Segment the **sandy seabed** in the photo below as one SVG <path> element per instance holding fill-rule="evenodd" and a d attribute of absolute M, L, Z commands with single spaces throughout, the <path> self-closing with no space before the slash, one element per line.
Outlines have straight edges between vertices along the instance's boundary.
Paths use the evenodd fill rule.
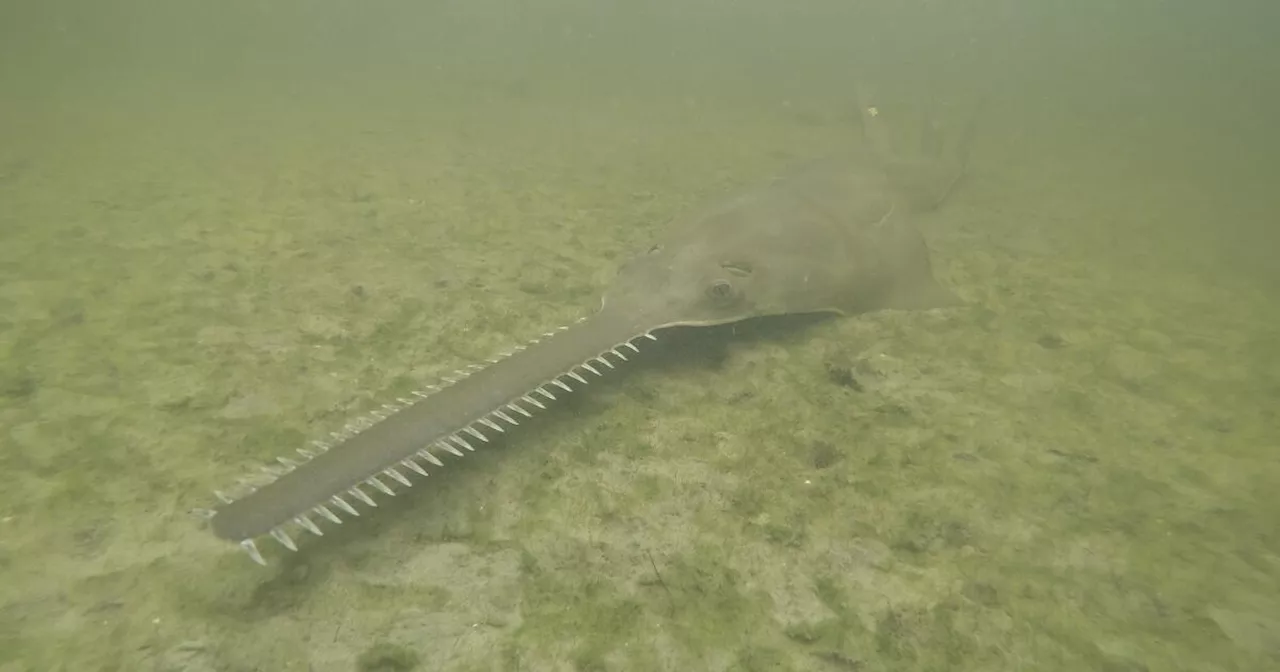
<path fill-rule="evenodd" d="M 1280 320 L 1263 287 L 1231 273 L 1230 259 L 1182 234 L 1232 200 L 1067 134 L 1006 109 L 976 144 L 971 174 L 948 205 L 921 221 L 941 280 L 967 302 L 956 310 L 758 323 L 662 338 L 630 367 L 560 405 L 499 445 L 449 463 L 417 488 L 292 553 L 267 543 L 267 569 L 213 538 L 189 511 L 212 504 L 212 491 L 397 396 L 593 311 L 616 266 L 685 209 L 851 140 L 847 100 L 768 101 L 602 96 L 562 100 L 512 88 L 464 105 L 462 94 L 400 101 L 298 100 L 271 94 L 225 108 L 173 94 L 163 107 L 92 98 L 29 119 L 8 111 L 12 136 L 0 155 L 0 465 L 0 670 L 993 670 L 1264 670 L 1280 664 L 1280 554 L 1276 407 L 1280 409 Z"/>

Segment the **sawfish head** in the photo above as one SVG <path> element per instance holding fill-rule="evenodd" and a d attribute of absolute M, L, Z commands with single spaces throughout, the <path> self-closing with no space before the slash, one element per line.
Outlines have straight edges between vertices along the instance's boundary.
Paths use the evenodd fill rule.
<path fill-rule="evenodd" d="M 605 295 L 602 310 L 632 322 L 638 332 L 673 326 L 712 326 L 761 316 L 829 312 L 849 315 L 880 309 L 921 309 L 956 305 L 958 300 L 934 280 L 924 239 L 902 216 L 896 217 L 892 192 L 840 164 L 818 166 L 808 172 L 777 183 L 774 188 L 749 192 L 720 206 L 675 223 L 675 237 L 624 263 L 612 288 Z"/>

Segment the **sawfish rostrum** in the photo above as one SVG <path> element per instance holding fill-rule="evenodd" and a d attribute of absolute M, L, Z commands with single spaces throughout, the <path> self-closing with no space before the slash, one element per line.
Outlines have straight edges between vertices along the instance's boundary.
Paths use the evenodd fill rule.
<path fill-rule="evenodd" d="M 408 487 L 453 456 L 459 458 L 580 386 L 618 366 L 663 327 L 720 325 L 759 316 L 827 312 L 851 315 L 879 309 L 913 309 L 949 306 L 957 300 L 934 280 L 925 242 L 909 220 L 913 212 L 936 205 L 963 171 L 962 159 L 902 160 L 888 153 L 881 117 L 873 107 L 863 108 L 863 151 L 811 162 L 767 183 L 712 204 L 673 221 L 669 237 L 624 263 L 596 313 L 432 386 L 414 392 L 267 467 L 266 477 L 230 493 L 218 492 L 220 503 L 207 513 L 216 536 L 241 545 L 257 563 L 265 562 L 256 541 L 269 535 L 290 550 L 298 549 L 293 536 L 300 529 L 320 536 L 323 525 L 362 515 L 382 497 Z"/>

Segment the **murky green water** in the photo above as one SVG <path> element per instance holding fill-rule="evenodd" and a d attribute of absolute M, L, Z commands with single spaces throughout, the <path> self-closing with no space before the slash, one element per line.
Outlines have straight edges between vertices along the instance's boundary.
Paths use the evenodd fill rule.
<path fill-rule="evenodd" d="M 1264 34 L 1280 17 L 1270 3 L 1083 2 L 862 3 L 675 2 L 120 2 L 8 2 L 0 14 L 0 670 L 1261 670 L 1280 665 L 1280 418 L 1280 272 L 1275 264 L 1280 56 Z M 853 85 L 875 81 L 896 113 L 915 117 L 989 91 L 968 177 L 945 207 L 921 221 L 940 279 L 967 302 L 955 310 L 757 324 L 666 336 L 631 368 L 569 398 L 498 446 L 452 461 L 412 491 L 290 553 L 266 541 L 267 569 L 212 537 L 192 510 L 213 505 L 212 491 L 399 395 L 589 313 L 620 263 L 695 204 L 856 141 Z"/>

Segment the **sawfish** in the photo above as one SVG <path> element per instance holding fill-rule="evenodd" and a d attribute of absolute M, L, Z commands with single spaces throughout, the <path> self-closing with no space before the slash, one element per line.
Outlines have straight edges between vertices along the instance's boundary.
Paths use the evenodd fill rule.
<path fill-rule="evenodd" d="M 453 458 L 461 457 L 588 382 L 615 369 L 663 330 L 674 327 L 707 327 L 767 316 L 821 313 L 854 315 L 882 309 L 926 309 L 957 305 L 958 299 L 935 280 L 925 240 L 912 222 L 912 215 L 940 204 L 964 172 L 967 138 L 949 153 L 931 141 L 934 151 L 897 154 L 879 108 L 860 104 L 863 143 L 849 151 L 808 162 L 764 184 L 733 194 L 671 221 L 669 236 L 623 263 L 596 312 L 432 386 L 411 393 L 264 468 L 263 478 L 243 483 L 235 493 L 217 492 L 220 503 L 204 512 L 216 537 L 240 545 L 258 564 L 266 564 L 257 542 L 268 535 L 293 552 L 298 530 L 322 536 L 322 524 L 338 524 L 377 506 L 376 496 L 395 494 Z"/>

